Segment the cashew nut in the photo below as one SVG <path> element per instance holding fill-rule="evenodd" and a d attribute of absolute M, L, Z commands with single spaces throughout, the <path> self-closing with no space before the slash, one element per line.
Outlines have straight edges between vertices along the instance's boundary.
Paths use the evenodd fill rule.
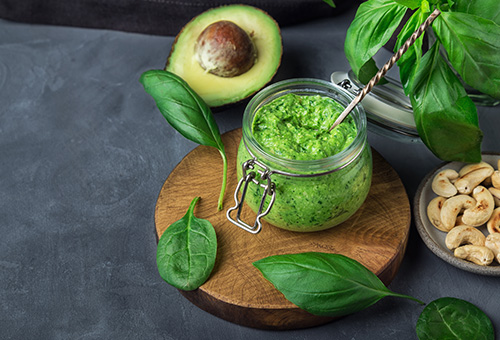
<path fill-rule="evenodd" d="M 485 246 L 470 245 L 467 245 L 456 248 L 454 252 L 455 257 L 470 261 L 476 264 L 484 266 L 490 265 L 494 258 L 494 254 L 492 250 L 491 250 Z"/>
<path fill-rule="evenodd" d="M 466 209 L 463 214 L 463 222 L 468 225 L 475 227 L 480 226 L 487 222 L 490 218 L 493 212 L 494 208 L 494 201 L 492 196 L 489 190 L 482 186 L 477 186 L 473 191 L 473 196 L 476 201 L 476 205 L 472 208 Z"/>
<path fill-rule="evenodd" d="M 449 197 L 453 196 L 457 194 L 457 188 L 452 184 L 450 180 L 454 180 L 459 177 L 458 173 L 452 169 L 446 169 L 439 172 L 434 178 L 431 185 L 432 190 L 438 195 L 445 197 Z"/>
<path fill-rule="evenodd" d="M 484 235 L 481 231 L 473 227 L 464 225 L 462 226 L 457 226 L 451 229 L 447 235 L 445 241 L 445 243 L 448 249 L 453 250 L 457 248 L 462 245 L 468 244 L 480 246 L 484 246 L 486 237 Z"/>
<path fill-rule="evenodd" d="M 432 225 L 433 225 L 438 229 L 442 231 L 448 231 L 441 228 L 441 218 L 440 216 L 443 203 L 446 201 L 446 197 L 438 196 L 431 200 L 427 208 L 427 215 Z"/>
<path fill-rule="evenodd" d="M 463 215 L 459 214 L 456 219 L 455 226 L 461 226 L 466 225 L 463 221 Z"/>
<path fill-rule="evenodd" d="M 493 169 L 493 168 L 490 164 L 483 161 L 476 163 L 466 165 L 459 170 L 459 176 L 461 177 L 472 171 L 482 168 L 489 168 Z"/>
<path fill-rule="evenodd" d="M 494 171 L 492 167 L 483 167 L 472 171 L 459 178 L 454 184 L 460 194 L 470 194 L 476 186 L 477 186 L 487 178 L 491 176 Z"/>
<path fill-rule="evenodd" d="M 500 170 L 495 170 L 491 176 L 491 183 L 493 186 L 494 187 L 500 189 Z"/>
<path fill-rule="evenodd" d="M 496 207 L 500 206 L 500 189 L 492 187 L 491 187 L 487 190 L 489 190 L 493 197 L 495 204 Z"/>
<path fill-rule="evenodd" d="M 485 246 L 489 248 L 494 254 L 496 260 L 500 263 L 500 234 L 496 233 L 498 234 L 491 234 L 487 236 L 485 242 Z"/>
<path fill-rule="evenodd" d="M 466 209 L 474 207 L 476 204 L 476 200 L 468 195 L 457 195 L 449 198 L 443 203 L 440 216 L 441 218 L 441 230 L 445 231 L 449 231 L 454 227 L 456 222 L 457 216 L 461 211 L 464 207 Z"/>
<path fill-rule="evenodd" d="M 487 229 L 490 234 L 500 233 L 500 207 L 494 210 L 488 222 L 487 223 Z"/>

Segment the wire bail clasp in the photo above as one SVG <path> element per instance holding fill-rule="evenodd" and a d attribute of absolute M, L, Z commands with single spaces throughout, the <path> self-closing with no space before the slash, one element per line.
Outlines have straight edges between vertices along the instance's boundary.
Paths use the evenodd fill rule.
<path fill-rule="evenodd" d="M 242 166 L 243 174 L 235 190 L 234 197 L 236 205 L 228 210 L 226 214 L 228 220 L 237 226 L 253 234 L 257 234 L 261 231 L 262 225 L 261 218 L 269 213 L 275 200 L 275 185 L 271 180 L 271 176 L 272 172 L 263 164 L 254 159 L 250 159 L 243 163 Z M 255 221 L 252 226 L 241 220 L 241 212 L 244 200 L 247 193 L 248 185 L 251 184 L 258 185 L 264 189 Z M 270 195 L 271 199 L 266 209 L 264 210 L 265 198 Z M 231 212 L 237 209 L 236 219 L 231 218 Z M 238 198 L 238 194 L 243 185 L 243 189 L 241 194 L 241 198 Z M 259 166 L 263 170 L 255 169 L 255 165 Z M 258 179 L 256 178 L 257 174 L 261 177 Z"/>

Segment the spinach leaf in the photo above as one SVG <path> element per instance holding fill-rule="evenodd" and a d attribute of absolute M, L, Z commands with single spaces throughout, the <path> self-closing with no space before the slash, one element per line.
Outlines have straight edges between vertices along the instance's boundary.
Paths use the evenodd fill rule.
<path fill-rule="evenodd" d="M 353 71 L 362 82 L 366 83 L 374 76 L 377 70 L 369 76 L 360 77 L 360 71 L 365 64 L 368 63 L 381 47 L 387 43 L 401 21 L 408 7 L 394 2 L 393 0 L 370 0 L 362 3 L 359 7 L 355 17 L 347 31 L 344 48 L 345 54 Z"/>
<path fill-rule="evenodd" d="M 227 181 L 227 159 L 219 130 L 210 108 L 196 92 L 180 77 L 170 72 L 162 70 L 151 70 L 143 73 L 140 78 L 146 92 L 152 96 L 155 101 L 157 106 L 169 124 L 187 139 L 203 145 L 215 147 L 220 152 L 223 162 L 223 181 L 218 203 L 218 209 L 222 211 L 223 203 L 223 198 Z"/>
<path fill-rule="evenodd" d="M 443 339 L 472 340 L 476 339 L 489 340 L 495 339 L 494 330 L 491 321 L 486 314 L 473 304 L 460 299 L 448 297 L 444 297 L 433 301 L 426 306 L 422 312 L 417 322 L 416 329 L 417 335 L 420 340 Z"/>
<path fill-rule="evenodd" d="M 467 94 L 460 81 L 439 52 L 439 41 L 423 56 L 416 73 L 410 98 L 413 108 L 415 121 L 419 135 L 430 150 L 438 157 L 443 160 L 469 162 L 479 162 L 481 158 L 481 149 L 482 133 L 478 125 L 478 119 L 476 107 Z"/>
<path fill-rule="evenodd" d="M 473 0 L 475 1 L 467 0 L 455 0 L 455 5 L 452 7 L 452 11 L 467 13 L 479 16 L 480 17 L 494 21 L 496 24 L 500 25 L 500 7 L 497 0 Z"/>
<path fill-rule="evenodd" d="M 500 26 L 492 21 L 472 14 L 455 12 L 444 12 L 433 22 L 433 29 L 446 51 L 450 62 L 453 67 L 467 84 L 483 93 L 488 94 L 496 98 L 500 98 L 500 38 Z"/>
<path fill-rule="evenodd" d="M 252 263 L 259 269 L 265 278 L 269 281 L 290 301 L 302 309 L 316 315 L 336 317 L 353 313 L 368 307 L 384 297 L 391 296 L 406 298 L 421 302 L 411 297 L 391 292 L 372 272 L 355 260 L 339 254 L 310 252 L 296 254 L 271 256 Z"/>
<path fill-rule="evenodd" d="M 211 223 L 207 220 L 196 218 L 193 213 L 195 205 L 200 197 L 195 197 L 192 201 L 188 210 L 184 217 L 170 225 L 165 231 L 160 238 L 157 249 L 157 265 L 160 275 L 166 282 L 179 289 L 184 290 L 194 290 L 203 284 L 208 278 L 214 267 L 217 249 L 217 240 L 215 231 Z"/>
<path fill-rule="evenodd" d="M 422 56 L 422 51 L 423 39 L 425 31 L 409 48 L 401 57 L 397 63 L 400 71 L 400 79 L 404 89 L 405 94 L 409 95 L 413 82 L 414 77 Z M 419 8 L 408 20 L 403 27 L 398 35 L 394 50 L 395 53 L 419 27 L 426 19 L 427 15 Z"/>

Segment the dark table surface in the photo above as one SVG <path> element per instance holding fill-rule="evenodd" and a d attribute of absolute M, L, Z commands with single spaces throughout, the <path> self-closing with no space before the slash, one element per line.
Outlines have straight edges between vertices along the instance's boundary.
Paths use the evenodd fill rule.
<path fill-rule="evenodd" d="M 415 326 L 423 307 L 409 300 L 385 298 L 368 309 L 325 325 L 308 329 L 276 332 L 247 328 L 219 319 L 193 305 L 159 277 L 155 260 L 154 208 L 160 188 L 176 164 L 197 145 L 186 140 L 168 125 L 138 81 L 141 72 L 163 67 L 174 38 L 103 30 L 33 25 L 0 21 L 0 338 L 5 339 L 372 339 L 416 339 Z M 455 268 L 434 255 L 422 241 L 412 221 L 407 250 L 399 271 L 389 288 L 428 302 L 444 296 L 458 297 L 474 303 L 489 316 L 500 336 L 500 278 L 477 275 Z M 343 53 L 343 44 L 347 28 L 355 13 L 351 10 L 339 16 L 282 28 L 284 52 L 281 66 L 274 80 L 298 77 L 312 77 L 328 80 L 331 72 L 350 69 Z M 370 133 L 369 142 L 393 167 L 401 177 L 411 202 L 423 177 L 441 162 L 420 143 L 401 143 Z M 500 151 L 500 108 L 479 107 L 480 123 L 484 133 L 483 151 Z M 244 104 L 214 114 L 222 133 L 240 127 Z"/>

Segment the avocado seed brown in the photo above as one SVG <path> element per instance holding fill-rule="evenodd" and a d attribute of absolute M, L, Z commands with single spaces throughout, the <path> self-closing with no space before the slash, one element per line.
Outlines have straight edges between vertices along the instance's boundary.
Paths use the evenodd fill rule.
<path fill-rule="evenodd" d="M 256 49 L 249 34 L 233 22 L 225 20 L 221 20 L 211 24 L 205 28 L 199 36 L 195 45 L 195 56 L 201 67 L 209 73 L 222 77 L 234 77 L 242 74 L 248 71 L 254 64 L 257 57 Z"/>

